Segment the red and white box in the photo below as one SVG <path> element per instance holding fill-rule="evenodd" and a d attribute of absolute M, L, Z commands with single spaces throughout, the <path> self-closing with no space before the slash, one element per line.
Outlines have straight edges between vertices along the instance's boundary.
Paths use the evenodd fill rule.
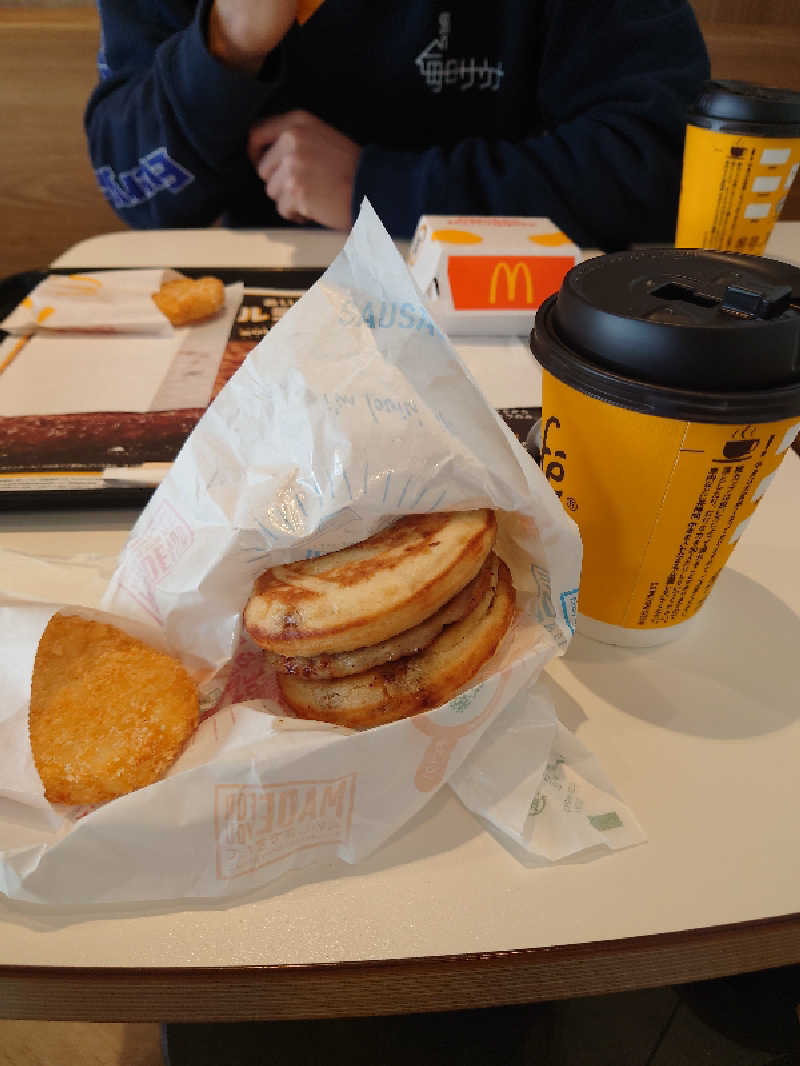
<path fill-rule="evenodd" d="M 419 220 L 407 259 L 412 275 L 425 296 L 430 313 L 439 326 L 448 334 L 527 335 L 532 327 L 535 311 L 545 299 L 559 288 L 564 276 L 582 257 L 581 250 L 548 218 L 528 217 L 422 215 Z"/>

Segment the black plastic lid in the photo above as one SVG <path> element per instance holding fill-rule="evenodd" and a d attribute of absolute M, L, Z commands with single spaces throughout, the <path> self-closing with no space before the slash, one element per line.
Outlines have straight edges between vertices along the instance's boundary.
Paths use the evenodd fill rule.
<path fill-rule="evenodd" d="M 800 270 L 778 261 L 706 250 L 654 248 L 609 254 L 585 261 L 568 272 L 558 293 L 548 299 L 537 312 L 530 343 L 539 362 L 561 380 L 608 402 L 674 417 L 727 422 L 776 419 L 800 414 Z"/>
<path fill-rule="evenodd" d="M 692 123 L 723 131 L 738 132 L 757 132 L 763 135 L 800 135 L 800 92 L 784 89 L 761 86 L 746 82 L 731 80 L 715 80 L 706 82 L 700 94 L 689 110 L 688 119 Z"/>

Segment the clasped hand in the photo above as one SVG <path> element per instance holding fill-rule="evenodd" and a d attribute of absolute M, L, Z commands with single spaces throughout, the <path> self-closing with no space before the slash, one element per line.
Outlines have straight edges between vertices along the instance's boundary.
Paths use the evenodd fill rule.
<path fill-rule="evenodd" d="M 280 215 L 288 220 L 298 222 L 313 221 L 334 229 L 349 229 L 351 222 L 351 203 L 360 147 L 349 138 L 317 117 L 303 110 L 297 110 L 263 119 L 251 129 L 248 144 L 248 155 Z"/>
<path fill-rule="evenodd" d="M 290 221 L 314 221 L 331 228 L 348 229 L 351 223 L 351 200 L 360 147 L 342 133 L 308 112 L 296 110 L 262 120 L 251 129 L 248 144 L 249 158 L 264 183 L 266 194 L 273 200 L 280 215 Z M 298 0 L 214 0 L 209 16 L 208 31 L 209 49 L 222 63 L 253 75 L 258 73 L 266 55 L 279 45 L 297 16 Z"/>

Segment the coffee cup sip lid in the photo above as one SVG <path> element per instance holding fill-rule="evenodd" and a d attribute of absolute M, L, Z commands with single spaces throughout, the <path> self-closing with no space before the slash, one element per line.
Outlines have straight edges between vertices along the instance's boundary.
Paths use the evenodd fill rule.
<path fill-rule="evenodd" d="M 736 80 L 710 80 L 705 83 L 700 93 L 689 110 L 688 118 L 691 123 L 722 131 L 747 133 L 752 132 L 763 136 L 800 135 L 800 93 L 787 89 L 769 87 Z"/>
<path fill-rule="evenodd" d="M 666 416 L 693 417 L 695 397 L 706 407 L 712 394 L 718 407 L 750 418 L 750 406 L 762 407 L 765 393 L 771 393 L 767 405 L 777 419 L 785 406 L 787 417 L 800 411 L 800 269 L 771 259 L 706 250 L 655 247 L 608 254 L 584 261 L 567 272 L 559 291 L 544 302 L 537 313 L 530 341 L 538 361 L 557 376 L 612 402 L 627 403 L 627 392 L 635 392 L 639 405 L 644 384 L 651 398 L 657 391 Z"/>

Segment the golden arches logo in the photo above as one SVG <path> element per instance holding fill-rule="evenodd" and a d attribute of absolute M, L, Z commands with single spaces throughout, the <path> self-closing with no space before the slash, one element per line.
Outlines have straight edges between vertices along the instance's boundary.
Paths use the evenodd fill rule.
<path fill-rule="evenodd" d="M 489 291 L 489 302 L 491 306 L 497 303 L 497 293 L 500 277 L 505 277 L 506 298 L 509 303 L 514 303 L 516 296 L 516 291 L 519 277 L 524 276 L 526 305 L 533 305 L 533 281 L 529 267 L 526 263 L 518 262 L 511 266 L 505 261 L 500 261 L 495 266 L 491 275 Z"/>
<path fill-rule="evenodd" d="M 102 286 L 102 281 L 98 278 L 87 275 L 77 274 L 68 275 L 69 280 L 78 283 L 78 287 L 85 289 L 87 291 L 98 291 Z"/>
<path fill-rule="evenodd" d="M 574 257 L 546 254 L 525 256 L 507 252 L 503 255 L 449 254 L 447 258 L 447 273 L 454 310 L 509 310 L 532 311 L 542 299 L 558 289 L 566 273 L 574 264 Z"/>

